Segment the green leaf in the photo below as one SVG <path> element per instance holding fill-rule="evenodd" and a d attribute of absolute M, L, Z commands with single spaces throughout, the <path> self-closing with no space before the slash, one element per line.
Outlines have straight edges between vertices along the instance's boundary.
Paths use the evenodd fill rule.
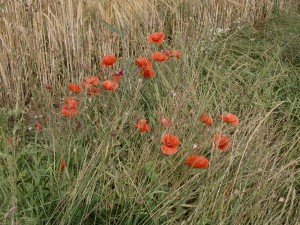
<path fill-rule="evenodd" d="M 152 161 L 147 162 L 144 166 L 144 167 L 147 173 L 149 173 L 153 170 L 154 164 L 154 162 Z"/>
<path fill-rule="evenodd" d="M 153 171 L 149 174 L 151 181 L 155 181 L 159 180 L 159 177 L 157 173 Z"/>
<path fill-rule="evenodd" d="M 109 28 L 112 32 L 117 33 L 120 38 L 123 38 L 124 36 L 123 32 L 113 26 L 107 22 L 101 19 L 99 20 L 103 23 L 104 23 L 105 26 Z"/>

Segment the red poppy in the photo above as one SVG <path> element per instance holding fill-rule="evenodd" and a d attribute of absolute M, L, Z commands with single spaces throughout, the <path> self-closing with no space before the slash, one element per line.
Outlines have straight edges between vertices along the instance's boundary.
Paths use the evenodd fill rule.
<path fill-rule="evenodd" d="M 63 171 L 65 169 L 66 165 L 63 157 L 62 156 L 60 163 L 60 170 Z"/>
<path fill-rule="evenodd" d="M 62 115 L 68 117 L 75 117 L 77 113 L 77 108 L 78 102 L 73 98 L 67 98 L 64 100 L 64 104 L 61 110 Z"/>
<path fill-rule="evenodd" d="M 41 132 L 42 130 L 42 128 L 40 124 L 38 122 L 37 124 L 36 122 L 35 127 L 38 132 Z"/>
<path fill-rule="evenodd" d="M 193 155 L 191 155 L 186 158 L 185 163 L 193 168 L 207 168 L 209 164 L 209 162 L 207 158 L 203 156 Z"/>
<path fill-rule="evenodd" d="M 213 120 L 211 116 L 207 114 L 204 113 L 200 115 L 200 120 L 204 123 L 209 125 L 213 124 Z"/>
<path fill-rule="evenodd" d="M 178 144 L 179 146 L 180 142 L 178 138 L 179 137 L 174 136 L 170 134 L 165 134 L 162 138 L 161 140 L 162 144 L 168 147 L 175 148 Z"/>
<path fill-rule="evenodd" d="M 65 98 L 64 101 L 64 107 L 68 109 L 72 109 L 77 107 L 78 103 L 76 99 L 71 97 L 67 98 Z"/>
<path fill-rule="evenodd" d="M 152 68 L 148 67 L 142 67 L 140 71 L 140 74 L 143 75 L 144 78 L 153 78 L 155 76 L 154 71 Z"/>
<path fill-rule="evenodd" d="M 101 65 L 107 67 L 113 64 L 114 64 L 115 60 L 116 62 L 116 57 L 113 55 L 106 55 L 104 56 L 103 57 L 101 63 Z"/>
<path fill-rule="evenodd" d="M 221 150 L 225 150 L 229 147 L 230 143 L 230 141 L 229 137 L 226 136 L 221 134 L 218 134 L 214 136 L 212 140 L 213 140 L 213 145 Z"/>
<path fill-rule="evenodd" d="M 86 76 L 82 78 L 84 79 L 83 80 L 82 82 L 83 86 L 88 87 L 86 88 L 91 87 L 91 85 L 97 86 L 99 82 L 99 78 L 96 76 Z"/>
<path fill-rule="evenodd" d="M 166 55 L 170 57 L 175 57 L 180 58 L 181 53 L 179 53 L 181 52 L 177 50 L 169 51 L 171 50 L 167 50 L 165 51 L 165 55 Z"/>
<path fill-rule="evenodd" d="M 75 117 L 77 113 L 77 109 L 76 108 L 72 109 L 68 109 L 67 107 L 63 106 L 61 110 L 62 115 L 68 117 Z"/>
<path fill-rule="evenodd" d="M 220 120 L 221 118 L 224 122 L 229 123 L 235 126 L 238 125 L 239 121 L 238 117 L 235 115 L 231 113 L 228 113 L 225 115 L 220 116 Z"/>
<path fill-rule="evenodd" d="M 165 36 L 163 32 L 157 32 L 150 34 L 147 38 L 147 40 L 149 43 L 154 42 L 158 44 L 161 44 L 162 40 L 163 42 L 164 36 Z"/>
<path fill-rule="evenodd" d="M 166 127 L 170 127 L 172 124 L 170 119 L 166 118 L 162 118 L 161 121 L 162 124 Z"/>
<path fill-rule="evenodd" d="M 102 82 L 102 87 L 106 90 L 111 91 L 115 91 L 118 87 L 118 83 L 113 81 L 107 80 L 106 80 Z"/>
<path fill-rule="evenodd" d="M 140 119 L 137 124 L 134 125 L 136 129 L 140 130 L 140 132 L 146 132 L 151 130 L 150 126 L 147 124 L 146 119 Z"/>
<path fill-rule="evenodd" d="M 177 151 L 178 153 L 178 148 L 173 147 L 169 147 L 165 145 L 162 145 L 161 148 L 162 152 L 167 155 L 171 155 L 176 153 Z"/>
<path fill-rule="evenodd" d="M 86 89 L 87 93 L 89 96 L 94 95 L 96 95 L 100 93 L 100 89 L 97 87 L 95 86 L 97 86 L 99 82 L 99 78 L 96 76 L 89 76 L 91 77 L 85 76 L 83 79 L 82 84 Z"/>
<path fill-rule="evenodd" d="M 73 92 L 76 93 L 80 93 L 80 86 L 76 84 L 72 83 L 71 82 L 68 86 L 68 89 Z"/>
<path fill-rule="evenodd" d="M 168 56 L 160 52 L 154 52 L 154 54 L 153 52 L 151 56 L 152 58 L 153 59 L 160 62 L 167 60 Z"/>
<path fill-rule="evenodd" d="M 136 64 L 140 67 L 152 67 L 152 63 L 149 59 L 145 58 L 137 58 L 135 61 Z"/>

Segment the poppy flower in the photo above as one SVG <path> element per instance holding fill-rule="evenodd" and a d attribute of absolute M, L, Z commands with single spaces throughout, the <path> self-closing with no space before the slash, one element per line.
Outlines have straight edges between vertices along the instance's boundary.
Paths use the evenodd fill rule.
<path fill-rule="evenodd" d="M 152 58 L 153 59 L 160 62 L 167 60 L 168 56 L 160 52 L 154 52 L 154 54 L 153 52 L 151 56 Z"/>
<path fill-rule="evenodd" d="M 77 109 L 76 108 L 70 109 L 66 108 L 68 107 L 63 106 L 61 110 L 62 115 L 68 117 L 75 117 L 77 113 Z"/>
<path fill-rule="evenodd" d="M 91 87 L 91 85 L 97 86 L 99 82 L 99 78 L 96 76 L 87 76 L 83 77 L 82 85 L 86 87 Z"/>
<path fill-rule="evenodd" d="M 72 83 L 71 82 L 68 86 L 68 89 L 73 92 L 76 93 L 80 93 L 80 86 L 76 84 Z"/>
<path fill-rule="evenodd" d="M 73 98 L 67 98 L 64 100 L 64 104 L 61 110 L 62 115 L 68 117 L 75 117 L 77 113 L 77 108 L 78 102 Z"/>
<path fill-rule="evenodd" d="M 145 78 L 153 78 L 155 76 L 154 71 L 152 68 L 148 67 L 142 67 L 140 71 L 140 74 Z"/>
<path fill-rule="evenodd" d="M 99 78 L 96 76 L 89 76 L 91 77 L 85 76 L 83 79 L 82 84 L 86 89 L 87 93 L 89 96 L 94 95 L 96 95 L 100 93 L 100 89 L 97 87 L 95 86 L 97 86 L 99 82 Z"/>
<path fill-rule="evenodd" d="M 230 143 L 230 141 L 229 137 L 226 136 L 221 134 L 218 134 L 214 136 L 212 140 L 213 140 L 213 145 L 221 150 L 225 150 L 229 147 Z"/>
<path fill-rule="evenodd" d="M 78 103 L 76 99 L 71 97 L 67 98 L 65 98 L 64 101 L 64 107 L 68 109 L 72 109 L 77 107 Z"/>
<path fill-rule="evenodd" d="M 162 144 L 168 147 L 175 148 L 178 144 L 179 146 L 180 142 L 178 138 L 179 137 L 174 136 L 170 134 L 165 134 L 162 138 L 161 140 Z"/>
<path fill-rule="evenodd" d="M 138 129 L 141 133 L 146 132 L 151 130 L 150 126 L 147 124 L 146 119 L 140 119 L 137 124 L 134 125 L 136 129 Z"/>
<path fill-rule="evenodd" d="M 115 60 L 116 62 L 116 57 L 113 55 L 107 55 L 103 56 L 103 57 L 101 61 L 101 65 L 107 67 L 113 64 L 114 64 Z"/>
<path fill-rule="evenodd" d="M 181 53 L 179 53 L 181 52 L 177 50 L 169 51 L 171 50 L 167 50 L 165 51 L 165 55 L 166 55 L 170 57 L 175 57 L 180 58 Z"/>
<path fill-rule="evenodd" d="M 112 76 L 112 81 L 116 82 L 120 82 L 122 78 L 123 74 L 123 72 L 120 68 L 119 70 L 115 71 L 113 75 Z"/>
<path fill-rule="evenodd" d="M 37 124 L 36 122 L 35 127 L 38 132 L 41 132 L 42 130 L 42 128 L 40 124 L 38 122 Z"/>
<path fill-rule="evenodd" d="M 118 87 L 118 83 L 113 81 L 107 80 L 106 80 L 102 82 L 102 86 L 105 90 L 112 91 L 116 90 Z"/>
<path fill-rule="evenodd" d="M 187 157 L 185 161 L 186 164 L 193 168 L 207 168 L 209 164 L 209 162 L 207 158 L 203 156 L 195 155 L 191 155 Z"/>
<path fill-rule="evenodd" d="M 149 43 L 154 42 L 158 44 L 161 44 L 162 40 L 163 42 L 164 36 L 165 36 L 163 32 L 157 32 L 150 34 L 147 38 L 147 40 Z"/>
<path fill-rule="evenodd" d="M 200 115 L 200 120 L 204 123 L 209 125 L 213 124 L 213 120 L 211 116 L 207 114 L 204 113 Z"/>
<path fill-rule="evenodd" d="M 166 127 L 170 127 L 172 124 L 170 120 L 171 119 L 166 118 L 162 118 L 161 121 L 162 125 L 164 125 Z"/>
<path fill-rule="evenodd" d="M 178 153 L 178 148 L 173 147 L 169 147 L 165 145 L 162 145 L 161 148 L 162 152 L 167 155 L 171 155 L 176 153 L 177 151 Z"/>
<path fill-rule="evenodd" d="M 64 158 L 61 158 L 60 165 L 60 170 L 63 171 L 65 169 L 66 165 L 65 160 L 64 162 Z"/>
<path fill-rule="evenodd" d="M 136 62 L 137 66 L 142 67 L 152 67 L 152 63 L 149 59 L 145 58 L 137 58 L 135 61 L 135 64 Z"/>
<path fill-rule="evenodd" d="M 225 115 L 220 116 L 220 120 L 221 118 L 224 122 L 229 123 L 235 126 L 238 125 L 239 121 L 238 117 L 235 115 L 231 113 L 228 113 Z"/>

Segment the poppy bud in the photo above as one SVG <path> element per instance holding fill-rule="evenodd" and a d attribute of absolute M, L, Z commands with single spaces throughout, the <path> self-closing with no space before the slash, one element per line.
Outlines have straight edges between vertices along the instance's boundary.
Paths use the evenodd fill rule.
<path fill-rule="evenodd" d="M 40 124 L 38 122 L 37 124 L 36 122 L 35 127 L 38 132 L 41 132 L 42 130 L 42 128 Z"/>
<path fill-rule="evenodd" d="M 66 165 L 64 159 L 65 158 L 61 158 L 60 166 L 60 170 L 63 171 L 65 169 Z"/>

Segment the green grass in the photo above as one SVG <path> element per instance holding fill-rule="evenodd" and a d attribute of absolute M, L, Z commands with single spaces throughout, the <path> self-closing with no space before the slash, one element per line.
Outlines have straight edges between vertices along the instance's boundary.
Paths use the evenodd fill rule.
<path fill-rule="evenodd" d="M 62 98 L 69 95 L 63 83 L 60 93 L 50 93 L 33 83 L 30 102 L 26 107 L 14 109 L 4 108 L 0 111 L 1 134 L 0 157 L 0 222 L 4 224 L 183 224 L 300 224 L 300 163 L 299 152 L 300 122 L 299 118 L 300 94 L 300 67 L 292 61 L 286 60 L 285 50 L 288 43 L 300 36 L 300 26 L 292 21 L 299 21 L 299 14 L 276 18 L 256 29 L 247 26 L 226 36 L 220 36 L 212 43 L 208 41 L 202 44 L 196 39 L 190 42 L 183 42 L 174 46 L 182 52 L 182 58 L 155 64 L 156 78 L 142 81 L 132 59 L 119 61 L 125 73 L 120 89 L 113 93 L 102 92 L 100 96 L 89 98 L 84 94 L 80 94 L 79 115 L 74 119 L 61 118 L 60 111 Z M 167 131 L 177 135 L 181 142 L 178 153 L 172 156 L 164 156 L 160 150 L 160 138 L 165 131 L 160 124 L 161 115 L 172 118 L 174 126 Z M 188 168 L 184 163 L 184 157 L 194 152 L 206 156 L 210 161 L 210 168 L 197 170 Z M 212 150 L 211 136 L 221 131 L 231 136 L 232 145 L 227 152 Z M 239 115 L 240 123 L 237 129 L 223 123 L 216 118 L 225 111 Z M 152 128 L 150 133 L 141 134 L 132 126 L 144 116 Z M 202 112 L 212 113 L 216 122 L 212 128 L 206 127 L 198 120 Z M 60 160 L 63 155 L 68 166 L 62 174 L 59 168 Z M 33 127 L 39 121 L 44 129 L 38 134 Z M 199 144 L 199 149 L 193 151 L 192 144 Z M 12 138 L 13 144 L 6 143 L 6 138 Z M 82 126 L 77 128 L 79 120 Z"/>

